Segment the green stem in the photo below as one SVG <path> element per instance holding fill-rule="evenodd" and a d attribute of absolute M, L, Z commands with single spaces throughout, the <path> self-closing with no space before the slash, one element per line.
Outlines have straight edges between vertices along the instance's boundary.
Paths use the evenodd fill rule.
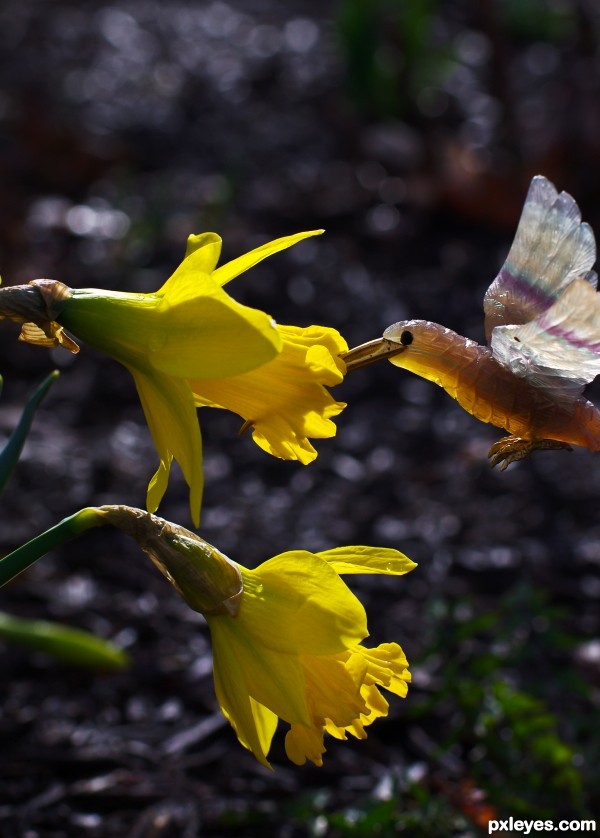
<path fill-rule="evenodd" d="M 20 547 L 0 560 L 0 588 L 34 563 L 49 551 L 93 527 L 105 525 L 107 522 L 98 508 L 87 507 L 64 519 L 57 524 Z"/>

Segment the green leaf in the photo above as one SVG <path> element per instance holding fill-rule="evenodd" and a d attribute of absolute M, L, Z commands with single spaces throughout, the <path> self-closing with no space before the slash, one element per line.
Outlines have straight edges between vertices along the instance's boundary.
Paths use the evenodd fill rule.
<path fill-rule="evenodd" d="M 59 376 L 59 372 L 55 370 L 44 380 L 29 399 L 24 409 L 18 424 L 0 454 L 0 492 L 3 490 L 17 463 L 31 426 L 35 412 L 55 379 Z"/>
<path fill-rule="evenodd" d="M 85 631 L 42 620 L 32 620 L 19 618 L 0 612 L 0 636 L 27 648 L 47 653 L 60 660 L 73 665 L 104 669 L 122 669 L 129 664 L 128 654 L 114 644 Z"/>

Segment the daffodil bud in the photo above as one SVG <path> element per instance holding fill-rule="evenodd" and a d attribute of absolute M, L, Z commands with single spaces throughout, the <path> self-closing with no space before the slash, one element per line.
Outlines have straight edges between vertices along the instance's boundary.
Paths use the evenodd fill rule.
<path fill-rule="evenodd" d="M 142 510 L 120 505 L 98 507 L 98 512 L 111 524 L 134 538 L 155 565 L 171 583 L 191 608 L 207 616 L 226 614 L 235 618 L 239 608 L 239 603 L 243 590 L 242 575 L 238 566 L 214 547 L 188 530 Z"/>

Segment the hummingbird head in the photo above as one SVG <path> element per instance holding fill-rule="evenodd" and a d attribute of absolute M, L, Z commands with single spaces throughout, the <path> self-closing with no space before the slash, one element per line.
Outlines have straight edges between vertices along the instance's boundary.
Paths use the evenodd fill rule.
<path fill-rule="evenodd" d="M 409 320 L 396 323 L 386 329 L 382 337 L 360 345 L 341 355 L 346 364 L 347 370 L 351 371 L 387 358 L 401 366 L 402 364 L 400 357 L 419 337 L 421 330 L 428 325 L 427 321 Z"/>

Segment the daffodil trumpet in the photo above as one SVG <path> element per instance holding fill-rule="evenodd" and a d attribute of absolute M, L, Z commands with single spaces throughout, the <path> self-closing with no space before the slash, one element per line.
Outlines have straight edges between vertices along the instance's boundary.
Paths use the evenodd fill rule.
<path fill-rule="evenodd" d="M 39 346 L 61 346 L 75 353 L 79 348 L 71 334 L 125 365 L 133 376 L 160 463 L 148 486 L 147 509 L 155 513 L 167 488 L 172 459 L 177 461 L 190 488 L 190 511 L 193 522 L 198 526 L 203 484 L 201 437 L 195 409 L 201 406 L 223 407 L 239 413 L 259 447 L 276 456 L 308 463 L 317 455 L 308 439 L 334 436 L 336 429 L 332 419 L 346 405 L 333 399 L 325 388 L 341 382 L 346 368 L 339 355 L 349 347 L 336 330 L 317 326 L 306 327 L 278 326 L 267 313 L 238 303 L 223 289 L 226 283 L 270 255 L 324 231 L 314 230 L 277 239 L 217 268 L 222 239 L 212 232 L 189 237 L 185 260 L 163 286 L 155 293 L 135 293 L 88 289 L 73 289 L 53 279 L 37 279 L 26 285 L 0 289 L 0 317 L 22 323 L 20 339 Z"/>

